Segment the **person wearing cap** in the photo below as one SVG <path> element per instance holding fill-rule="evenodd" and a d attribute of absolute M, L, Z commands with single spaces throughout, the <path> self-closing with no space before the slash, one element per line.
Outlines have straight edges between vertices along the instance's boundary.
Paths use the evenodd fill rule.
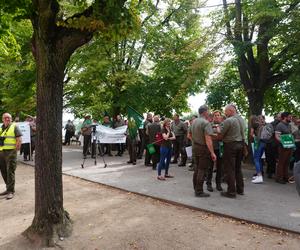
<path fill-rule="evenodd" d="M 210 167 L 211 168 L 216 160 L 216 156 L 214 152 L 212 139 L 213 133 L 213 129 L 211 124 L 208 120 L 209 117 L 208 108 L 206 105 L 201 105 L 198 111 L 199 113 L 199 118 L 196 118 L 192 123 L 189 136 L 192 140 L 192 153 L 195 160 L 195 168 L 193 178 L 193 184 L 196 197 L 207 197 L 211 196 L 203 191 L 203 185 L 207 171 Z"/>
<path fill-rule="evenodd" d="M 6 185 L 6 190 L 0 194 L 0 196 L 6 195 L 6 199 L 11 199 L 14 197 L 15 189 L 15 172 L 17 164 L 17 150 L 19 150 L 21 145 L 21 138 L 22 134 L 17 125 L 12 122 L 12 116 L 8 113 L 4 113 L 2 116 L 3 125 L 0 129 L 0 168 L 2 177 Z"/>
<path fill-rule="evenodd" d="M 81 132 L 84 139 L 83 148 L 83 156 L 85 160 L 87 155 L 87 154 L 91 153 L 89 151 L 91 144 L 91 135 L 92 131 L 91 126 L 92 124 L 91 115 L 86 115 L 82 124 L 81 128 Z"/>

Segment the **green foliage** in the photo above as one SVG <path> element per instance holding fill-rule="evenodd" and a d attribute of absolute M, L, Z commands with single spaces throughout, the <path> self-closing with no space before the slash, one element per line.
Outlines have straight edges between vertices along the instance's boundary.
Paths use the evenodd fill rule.
<path fill-rule="evenodd" d="M 231 103 L 235 103 L 238 107 L 240 112 L 245 116 L 248 112 L 248 105 L 246 96 L 244 91 L 241 85 L 235 63 L 229 62 L 219 74 L 214 78 L 210 81 L 205 90 L 207 94 L 207 98 L 206 101 L 209 107 L 215 110 L 222 110 L 227 104 Z"/>
<path fill-rule="evenodd" d="M 243 115 L 248 116 L 249 112 L 247 97 L 243 88 L 240 83 L 239 76 L 236 67 L 236 63 L 232 62 L 228 62 L 220 73 L 208 83 L 205 89 L 207 96 L 206 103 L 213 109 L 222 110 L 226 104 L 234 103 L 238 106 L 239 110 Z M 292 82 L 286 82 L 283 84 L 279 84 L 268 90 L 265 95 L 264 114 L 271 116 L 283 111 L 287 111 L 300 116 L 300 86 L 299 81 L 296 85 Z"/>
<path fill-rule="evenodd" d="M 261 108 L 265 108 L 266 113 L 273 113 L 281 111 L 283 109 L 295 111 L 299 103 L 299 91 L 297 87 L 299 83 L 299 70 L 300 66 L 299 62 L 300 48 L 299 42 L 300 34 L 299 24 L 300 14 L 299 8 L 300 8 L 299 0 L 290 0 L 286 1 L 280 0 L 245 0 L 243 1 L 235 1 L 235 4 L 227 5 L 227 10 L 223 10 L 213 14 L 214 22 L 214 29 L 222 30 L 226 29 L 226 47 L 222 50 L 226 53 L 233 52 L 232 56 L 236 62 L 235 66 L 238 70 L 238 74 L 231 74 L 229 70 L 225 75 L 223 71 L 228 71 L 228 63 L 217 78 L 221 81 L 227 81 L 225 89 L 232 87 L 234 90 L 230 93 L 226 91 L 227 99 L 233 102 L 235 98 L 244 100 L 245 94 L 252 103 L 250 112 L 258 113 L 261 112 Z M 217 86 L 209 87 L 209 91 L 214 91 L 209 96 L 208 100 L 220 106 L 225 98 L 217 99 L 222 95 L 221 88 L 221 83 L 217 81 Z M 291 95 L 293 100 L 289 107 L 286 101 L 287 95 Z M 257 96 L 263 96 L 264 100 L 259 100 Z M 232 50 L 228 48 L 228 44 L 232 44 Z M 241 9 L 239 10 L 238 3 L 241 2 Z M 259 102 L 265 105 L 254 105 Z M 256 95 L 252 93 L 260 93 L 261 95 Z M 243 93 L 240 89 L 244 89 Z"/>
<path fill-rule="evenodd" d="M 141 3 L 138 10 L 144 18 L 141 22 L 141 32 L 138 36 L 134 34 L 129 34 L 121 38 L 112 39 L 100 33 L 90 44 L 80 50 L 73 56 L 69 66 L 68 76 L 72 79 L 65 87 L 65 99 L 66 107 L 72 110 L 76 115 L 81 116 L 88 111 L 96 117 L 102 116 L 106 110 L 113 115 L 120 113 L 126 114 L 126 105 L 132 106 L 141 113 L 148 111 L 170 116 L 173 111 L 180 113 L 188 110 L 187 97 L 191 94 L 198 92 L 208 75 L 212 53 L 203 51 L 206 41 L 201 32 L 199 25 L 199 15 L 195 14 L 192 10 L 177 6 L 178 9 L 174 10 L 174 5 L 169 4 L 160 9 L 149 0 Z M 183 0 L 178 2 L 183 5 L 192 2 Z"/>
<path fill-rule="evenodd" d="M 30 50 L 31 46 L 30 40 L 32 35 L 32 30 L 30 22 L 25 20 L 19 22 L 11 20 L 10 24 L 3 35 L 0 40 L 0 48 L 1 52 L 0 61 L 1 66 L 0 71 L 0 81 L 1 89 L 0 98 L 1 108 L 0 112 L 6 111 L 15 115 L 30 114 L 35 114 L 35 105 L 36 107 L 35 98 L 35 64 Z"/>

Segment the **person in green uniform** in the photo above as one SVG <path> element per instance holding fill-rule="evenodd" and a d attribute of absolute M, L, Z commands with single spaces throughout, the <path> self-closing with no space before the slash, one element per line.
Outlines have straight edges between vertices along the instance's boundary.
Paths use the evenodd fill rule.
<path fill-rule="evenodd" d="M 195 119 L 192 124 L 190 132 L 190 136 L 192 139 L 192 147 L 193 155 L 195 158 L 196 163 L 195 165 L 195 169 L 193 177 L 193 184 L 196 197 L 207 197 L 211 196 L 203 191 L 203 185 L 207 171 L 210 167 L 211 168 L 216 160 L 216 156 L 214 152 L 212 139 L 213 133 L 212 124 L 208 121 L 209 115 L 208 108 L 205 104 L 198 109 L 199 114 L 199 118 Z"/>

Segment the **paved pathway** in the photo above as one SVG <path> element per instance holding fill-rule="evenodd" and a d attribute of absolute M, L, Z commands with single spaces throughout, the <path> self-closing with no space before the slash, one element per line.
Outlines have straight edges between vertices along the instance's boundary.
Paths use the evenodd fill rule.
<path fill-rule="evenodd" d="M 118 157 L 119 156 L 105 157 L 108 167 L 103 169 L 104 164 L 101 157 L 97 158 L 97 166 L 94 165 L 94 159 L 87 159 L 85 162 L 85 168 L 81 168 L 82 160 L 82 152 L 81 147 L 63 147 L 63 173 L 74 176 L 141 194 L 159 198 L 197 208 L 261 224 L 293 231 L 300 233 L 300 198 L 295 189 L 295 184 L 288 184 L 284 185 L 275 183 L 274 180 L 266 179 L 263 184 L 251 184 L 251 176 L 254 170 L 244 170 L 245 184 L 245 196 L 239 196 L 235 199 L 229 199 L 220 196 L 219 192 L 214 189 L 214 191 L 209 198 L 195 198 L 192 185 L 192 176 L 193 172 L 188 171 L 187 167 L 181 168 L 176 165 L 171 165 L 170 172 L 176 178 L 163 181 L 156 180 L 156 171 L 153 171 L 151 167 L 145 167 L 142 160 L 138 160 L 137 165 L 127 165 L 128 156 Z M 223 188 L 227 185 L 223 184 Z"/>

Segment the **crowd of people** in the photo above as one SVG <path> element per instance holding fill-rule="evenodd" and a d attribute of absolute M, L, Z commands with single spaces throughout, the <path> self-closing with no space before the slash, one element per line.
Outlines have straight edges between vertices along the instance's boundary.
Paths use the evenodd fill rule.
<path fill-rule="evenodd" d="M 244 195 L 244 183 L 241 165 L 243 159 L 249 148 L 247 144 L 249 140 L 252 145 L 253 160 L 255 167 L 255 173 L 252 179 L 253 184 L 263 183 L 265 174 L 264 168 L 266 164 L 266 173 L 268 178 L 275 176 L 275 181 L 281 184 L 293 181 L 293 177 L 289 175 L 289 170 L 300 158 L 300 119 L 287 112 L 283 112 L 275 116 L 274 121 L 270 123 L 266 123 L 264 116 L 251 116 L 249 130 L 250 139 L 247 138 L 247 126 L 245 120 L 239 115 L 235 105 L 230 104 L 225 107 L 224 114 L 218 110 L 210 112 L 207 106 L 201 106 L 197 115 L 192 116 L 190 120 L 185 121 L 181 119 L 179 115 L 175 113 L 173 120 L 148 113 L 144 122 L 143 128 L 139 129 L 136 139 L 128 136 L 126 144 L 117 144 L 117 156 L 121 156 L 127 147 L 129 154 L 128 164 L 136 164 L 137 159 L 144 157 L 144 165 L 148 166 L 157 171 L 157 179 L 163 181 L 174 176 L 169 173 L 169 164 L 176 164 L 180 167 L 186 167 L 188 160 L 186 148 L 192 146 L 192 155 L 189 170 L 194 171 L 193 182 L 196 197 L 208 197 L 209 193 L 204 192 L 204 184 L 209 192 L 215 191 L 212 183 L 214 171 L 216 174 L 215 179 L 216 189 L 221 192 L 221 195 L 230 198 L 234 198 L 238 195 Z M 91 147 L 91 125 L 98 122 L 91 120 L 91 116 L 86 116 L 82 126 L 81 132 L 84 136 L 83 155 L 91 154 L 94 158 L 97 150 Z M 107 115 L 102 124 L 113 128 L 127 124 L 119 114 L 112 122 Z M 102 143 L 98 150 L 100 155 L 112 156 L 111 149 L 112 145 Z M 227 191 L 223 190 L 222 183 L 227 182 Z M 287 138 L 292 140 L 287 144 Z"/>
<path fill-rule="evenodd" d="M 209 193 L 204 192 L 204 182 L 209 192 L 214 190 L 212 184 L 213 173 L 216 172 L 215 182 L 216 188 L 224 197 L 233 198 L 244 193 L 244 182 L 241 164 L 248 148 L 246 143 L 250 141 L 252 145 L 253 159 L 256 171 L 252 179 L 253 184 L 263 183 L 265 174 L 264 169 L 265 164 L 267 177 L 272 179 L 275 174 L 275 182 L 282 184 L 294 181 L 289 170 L 293 168 L 294 163 L 300 162 L 300 119 L 286 111 L 276 115 L 271 123 L 266 123 L 264 115 L 252 116 L 249 123 L 249 141 L 246 136 L 247 127 L 245 121 L 238 113 L 234 104 L 228 104 L 224 110 L 224 114 L 218 110 L 211 112 L 205 104 L 198 109 L 198 116 L 194 115 L 189 121 L 181 120 L 178 114 L 173 115 L 173 120 L 148 113 L 142 128 L 139 128 L 133 136 L 128 133 L 126 143 L 115 144 L 116 156 L 122 156 L 127 145 L 130 160 L 126 163 L 135 165 L 137 160 L 144 156 L 144 164 L 157 171 L 157 179 L 161 181 L 175 177 L 169 173 L 169 164 L 178 164 L 178 168 L 186 166 L 188 158 L 186 147 L 192 147 L 192 155 L 189 170 L 194 171 L 193 180 L 194 191 L 197 197 L 208 197 Z M 3 125 L 0 129 L 0 168 L 2 177 L 6 185 L 6 191 L 2 192 L 0 196 L 6 195 L 7 200 L 13 198 L 15 182 L 14 173 L 16 168 L 17 152 L 20 149 L 25 161 L 31 159 L 34 150 L 36 129 L 35 119 L 29 115 L 25 121 L 30 125 L 31 143 L 21 143 L 22 134 L 16 123 L 12 121 L 12 116 L 8 113 L 3 113 L 2 118 Z M 112 144 L 97 144 L 97 148 L 91 145 L 91 138 L 94 125 L 100 124 L 96 119 L 92 120 L 90 115 L 86 115 L 81 127 L 81 134 L 84 138 L 83 143 L 83 155 L 85 159 L 89 153 L 93 158 L 97 154 L 112 156 Z M 112 122 L 109 116 L 104 117 L 102 125 L 108 127 L 117 128 L 128 124 L 119 114 Z M 70 140 L 75 132 L 75 125 L 69 120 L 65 126 L 66 134 L 64 144 L 70 146 Z M 222 183 L 227 182 L 227 191 L 223 190 Z"/>

